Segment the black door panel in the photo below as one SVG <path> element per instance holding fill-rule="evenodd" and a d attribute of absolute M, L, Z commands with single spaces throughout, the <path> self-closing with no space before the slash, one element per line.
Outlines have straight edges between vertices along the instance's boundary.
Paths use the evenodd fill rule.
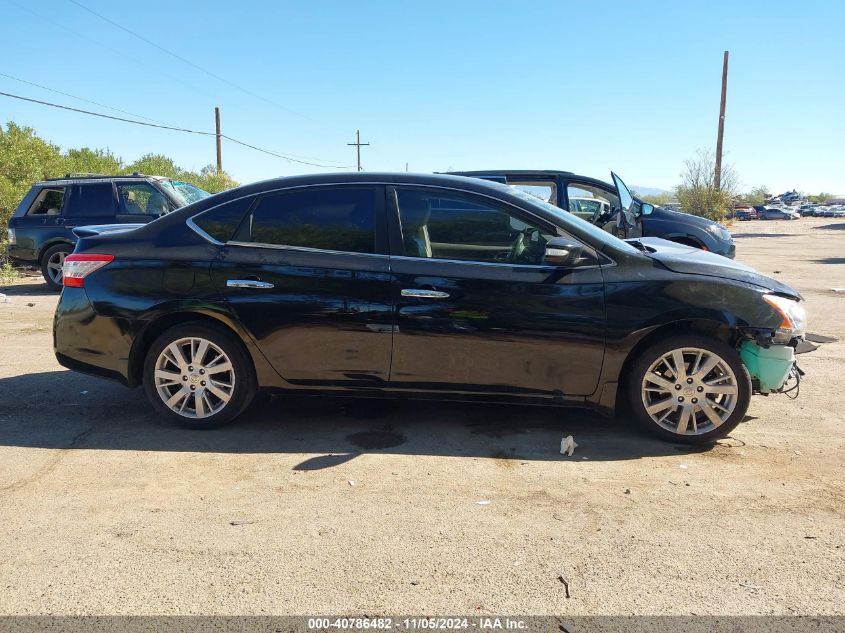
<path fill-rule="evenodd" d="M 323 384 L 376 383 L 387 380 L 390 365 L 392 322 L 388 260 L 387 256 L 322 253 L 292 249 L 273 249 L 250 246 L 228 246 L 223 248 L 221 259 L 212 265 L 212 277 L 218 290 L 226 299 L 269 361 L 286 381 L 300 385 Z M 231 287 L 227 282 L 241 280 L 254 281 L 271 287 Z"/>
<path fill-rule="evenodd" d="M 285 380 L 296 385 L 329 385 L 351 387 L 386 386 L 390 367 L 393 318 L 388 255 L 379 253 L 379 242 L 385 240 L 384 231 L 384 189 L 379 187 L 329 187 L 283 191 L 258 198 L 237 230 L 236 240 L 221 248 L 221 257 L 211 266 L 214 282 L 272 365 Z"/>
<path fill-rule="evenodd" d="M 531 395 L 589 395 L 597 388 L 604 351 L 605 323 L 604 292 L 601 270 L 597 267 L 564 271 L 553 267 L 497 265 L 395 257 L 391 259 L 397 315 L 391 376 L 391 386 L 412 389 L 441 389 L 470 392 L 489 392 Z M 418 298 L 402 290 L 422 289 L 448 295 Z"/>

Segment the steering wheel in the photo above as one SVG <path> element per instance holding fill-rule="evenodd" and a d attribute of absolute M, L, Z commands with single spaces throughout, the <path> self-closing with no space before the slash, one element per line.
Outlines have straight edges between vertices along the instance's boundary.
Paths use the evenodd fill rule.
<path fill-rule="evenodd" d="M 536 229 L 527 229 L 529 230 L 519 232 L 512 244 L 507 259 L 508 263 L 521 264 L 533 264 L 538 263 L 536 255 L 544 250 L 540 242 L 540 232 Z M 537 240 L 534 239 L 536 233 Z"/>

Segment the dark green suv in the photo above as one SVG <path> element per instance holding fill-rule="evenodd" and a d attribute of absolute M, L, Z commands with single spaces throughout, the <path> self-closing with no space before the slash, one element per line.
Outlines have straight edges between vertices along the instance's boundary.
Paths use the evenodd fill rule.
<path fill-rule="evenodd" d="M 136 174 L 129 176 L 68 176 L 36 183 L 22 200 L 9 221 L 9 256 L 14 262 L 39 266 L 46 282 L 54 291 L 62 288 L 62 268 L 66 255 L 72 252 L 77 239 L 72 228 L 85 225 L 144 224 L 181 207 L 211 195 L 191 184 L 164 177 Z"/>

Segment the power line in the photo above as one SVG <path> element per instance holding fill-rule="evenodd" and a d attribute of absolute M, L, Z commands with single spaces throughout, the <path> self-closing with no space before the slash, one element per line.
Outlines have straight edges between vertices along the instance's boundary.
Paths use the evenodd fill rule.
<path fill-rule="evenodd" d="M 95 101 L 83 98 L 76 95 L 58 90 L 33 82 L 0 72 L 0 76 L 58 94 L 69 97 L 87 103 L 125 114 L 157 123 L 164 124 L 164 122 L 135 113 L 123 110 Z"/>
<path fill-rule="evenodd" d="M 53 25 L 64 30 L 78 38 L 91 42 L 138 65 L 138 69 L 147 67 L 148 63 L 127 54 L 120 50 L 103 43 L 50 18 L 42 15 L 19 3 L 14 0 L 6 0 L 11 4 L 42 21 Z M 161 70 L 157 70 L 155 74 L 164 76 L 177 83 L 182 88 L 187 88 L 204 95 L 208 97 L 216 98 L 214 95 L 185 81 L 181 78 L 175 76 Z"/>
<path fill-rule="evenodd" d="M 40 14 L 14 0 L 6 0 L 11 4 L 44 22 L 49 23 L 68 32 L 78 39 L 83 39 L 139 65 L 139 67 L 148 67 L 148 62 L 140 60 L 86 35 L 48 17 Z M 187 88 L 204 95 L 219 100 L 214 95 L 187 82 L 183 78 L 175 76 L 161 70 L 156 70 L 155 74 L 169 78 L 183 88 Z M 340 161 L 325 160 L 317 157 L 293 154 L 287 156 L 307 161 L 312 160 L 338 164 Z M 103 105 L 103 107 L 155 122 L 164 123 L 155 119 Z M 51 89 L 44 86 L 43 88 L 91 103 L 98 103 L 72 95 Z M 346 168 L 349 166 L 340 166 L 339 168 Z M 31 84 L 40 87 L 38 84 Z"/>
<path fill-rule="evenodd" d="M 207 136 L 216 136 L 215 132 L 200 131 L 181 127 L 152 123 L 119 117 L 40 100 L 0 91 L 0 95 L 24 101 L 98 117 L 142 126 Z M 221 137 L 240 145 L 291 162 L 319 167 L 339 169 L 345 169 L 351 167 L 320 164 L 299 160 L 289 155 L 285 155 L 250 144 L 230 136 L 221 134 Z"/>
<path fill-rule="evenodd" d="M 171 128 L 182 130 L 183 128 L 149 117 L 110 106 L 105 104 L 51 88 L 47 86 L 33 82 L 0 72 L 0 76 L 4 77 L 43 89 L 58 94 L 70 97 L 84 102 L 89 103 L 138 118 L 144 119 L 148 121 L 152 121 Z M 293 154 L 287 154 L 286 156 L 297 159 L 304 160 L 311 160 L 332 163 L 339 163 L 339 161 L 325 160 L 317 157 Z M 241 143 L 236 139 L 229 139 L 237 143 Z"/>
<path fill-rule="evenodd" d="M 162 46 L 138 33 L 93 10 L 76 0 L 68 0 L 73 4 L 102 20 L 159 50 L 198 70 L 213 78 L 226 84 L 248 95 L 263 101 L 295 116 L 317 123 L 314 119 L 302 113 L 295 111 L 239 85 L 203 67 L 180 55 Z"/>

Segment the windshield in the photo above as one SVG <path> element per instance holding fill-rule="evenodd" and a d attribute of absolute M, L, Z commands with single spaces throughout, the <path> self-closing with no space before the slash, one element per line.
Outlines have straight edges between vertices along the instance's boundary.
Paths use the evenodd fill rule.
<path fill-rule="evenodd" d="M 515 187 L 507 186 L 507 190 L 532 206 L 539 207 L 558 218 L 562 221 L 564 226 L 573 226 L 577 230 L 587 234 L 598 243 L 593 245 L 610 245 L 617 249 L 633 253 L 639 253 L 638 249 L 585 220 L 563 210 L 558 207 Z"/>
<path fill-rule="evenodd" d="M 210 196 L 211 194 L 189 183 L 175 180 L 163 180 L 159 182 L 178 202 L 180 207 L 186 206 Z"/>

